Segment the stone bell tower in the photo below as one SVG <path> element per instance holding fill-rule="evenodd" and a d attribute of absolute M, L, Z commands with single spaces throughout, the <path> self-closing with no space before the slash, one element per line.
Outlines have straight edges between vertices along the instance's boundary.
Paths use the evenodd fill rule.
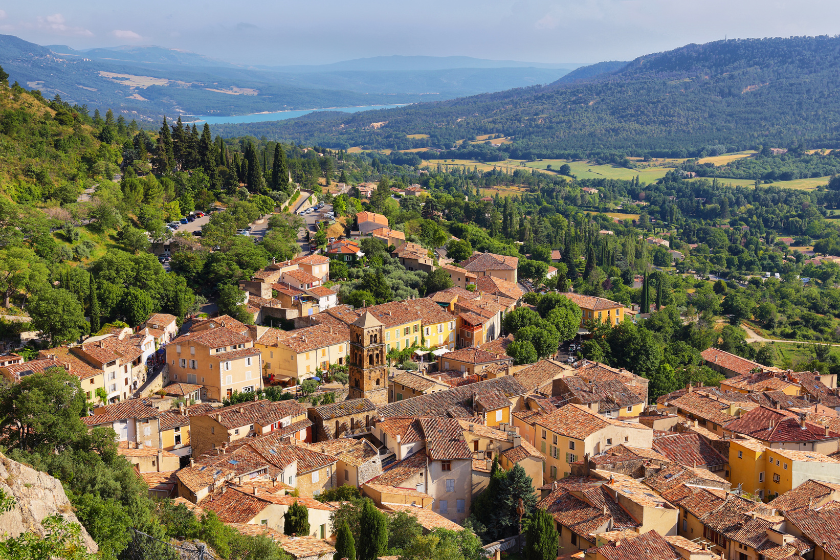
<path fill-rule="evenodd" d="M 348 363 L 349 375 L 349 388 L 348 399 L 366 398 L 378 405 L 383 405 L 388 403 L 387 382 L 387 370 L 385 356 L 385 348 L 382 323 L 369 312 L 366 313 L 350 325 L 350 338 Z"/>

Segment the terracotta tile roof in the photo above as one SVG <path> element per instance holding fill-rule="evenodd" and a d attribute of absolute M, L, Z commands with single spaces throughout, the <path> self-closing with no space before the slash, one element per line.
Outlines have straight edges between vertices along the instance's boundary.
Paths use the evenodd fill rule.
<path fill-rule="evenodd" d="M 492 341 L 480 345 L 479 348 L 490 353 L 500 355 L 507 355 L 506 351 L 509 346 L 514 340 L 513 335 L 507 335 L 507 336 L 498 338 Z"/>
<path fill-rule="evenodd" d="M 377 492 L 385 492 L 398 495 L 412 497 L 420 499 L 427 499 L 432 497 L 426 493 L 420 492 L 413 488 L 405 488 L 392 486 L 388 486 L 374 483 L 366 483 L 361 486 L 363 490 L 368 488 Z M 383 500 L 383 504 L 389 504 L 391 503 Z"/>
<path fill-rule="evenodd" d="M 585 406 L 574 404 L 568 404 L 552 412 L 544 415 L 536 421 L 537 425 L 543 426 L 559 434 L 576 439 L 584 439 L 590 435 L 610 425 L 614 425 L 632 429 L 650 430 L 645 426 L 638 424 L 631 424 L 601 416 Z"/>
<path fill-rule="evenodd" d="M 749 512 L 753 511 L 758 506 L 755 502 L 730 494 L 728 494 L 722 504 L 701 519 L 704 525 L 729 538 L 734 538 L 739 533 L 746 522 L 750 519 Z M 742 533 L 741 538 L 745 537 Z"/>
<path fill-rule="evenodd" d="M 529 392 L 535 391 L 551 383 L 555 378 L 569 375 L 574 372 L 571 368 L 553 360 L 543 359 L 534 364 L 529 366 L 514 373 L 513 377 Z"/>
<path fill-rule="evenodd" d="M 419 396 L 382 406 L 377 410 L 381 418 L 400 417 L 445 416 L 449 410 L 458 405 L 464 407 L 476 394 L 480 395 L 498 388 L 508 397 L 524 395 L 527 391 L 517 380 L 509 376 L 505 376 L 489 380 L 447 390 Z"/>
<path fill-rule="evenodd" d="M 300 283 L 305 284 L 319 283 L 321 279 L 301 269 L 296 269 L 298 270 L 293 270 L 284 272 L 283 275 L 284 281 L 288 281 L 284 278 L 290 278 Z"/>
<path fill-rule="evenodd" d="M 415 517 L 420 525 L 427 531 L 433 531 L 437 528 L 460 532 L 464 529 L 462 526 L 444 517 L 430 509 L 402 504 L 388 504 L 387 509 L 396 512 L 404 512 Z"/>
<path fill-rule="evenodd" d="M 483 364 L 496 362 L 511 359 L 506 355 L 500 355 L 489 352 L 476 347 L 470 347 L 448 352 L 440 357 L 439 360 L 445 360 L 456 361 L 471 364 Z"/>
<path fill-rule="evenodd" d="M 299 474 L 303 474 L 322 469 L 334 464 L 337 462 L 337 458 L 331 455 L 318 452 L 306 444 L 295 442 L 294 445 L 289 446 L 289 450 L 297 457 L 298 465 L 297 469 Z"/>
<path fill-rule="evenodd" d="M 697 434 L 686 433 L 684 434 L 671 434 L 661 437 L 655 437 L 653 441 L 653 448 L 671 461 L 680 465 L 691 467 L 701 467 L 713 470 L 718 470 L 727 464 L 728 460 L 719 453 L 703 438 Z"/>
<path fill-rule="evenodd" d="M 507 442 L 509 439 L 508 433 L 504 431 L 484 425 L 480 423 L 471 421 L 473 419 L 462 419 L 457 421 L 464 432 L 470 432 L 480 437 Z"/>
<path fill-rule="evenodd" d="M 483 272 L 495 270 L 517 270 L 518 266 L 518 258 L 514 257 L 489 253 L 475 253 L 467 259 L 458 264 L 470 272 Z"/>
<path fill-rule="evenodd" d="M 385 225 L 383 226 L 388 226 L 389 224 L 387 217 L 381 214 L 379 214 L 372 212 L 364 211 L 356 214 L 357 222 L 359 224 L 370 222 Z"/>
<path fill-rule="evenodd" d="M 648 380 L 629 371 L 622 369 L 613 368 L 597 362 L 592 362 L 585 360 L 574 370 L 576 375 L 588 381 L 600 382 L 609 379 L 617 380 L 625 385 L 632 391 L 640 396 L 643 400 L 647 401 L 648 393 Z"/>
<path fill-rule="evenodd" d="M 665 539 L 655 529 L 631 538 L 621 539 L 615 542 L 611 542 L 597 548 L 589 549 L 587 553 L 597 554 L 607 560 L 673 560 L 681 557 Z"/>
<path fill-rule="evenodd" d="M 836 408 L 840 407 L 840 398 L 835 391 L 829 388 L 822 382 L 819 374 L 812 372 L 793 373 L 793 377 L 797 379 L 800 386 L 811 399 L 831 408 Z"/>
<path fill-rule="evenodd" d="M 383 470 L 382 474 L 368 481 L 368 483 L 398 487 L 410 479 L 425 472 L 427 457 L 423 452 L 416 452 L 400 461 L 393 463 Z"/>
<path fill-rule="evenodd" d="M 233 346 L 250 342 L 250 338 L 244 335 L 224 327 L 216 327 L 203 330 L 193 331 L 175 338 L 169 345 L 186 345 L 190 342 L 213 348 Z"/>
<path fill-rule="evenodd" d="M 341 438 L 313 444 L 310 446 L 317 451 L 324 454 L 333 456 L 346 463 L 357 467 L 376 459 L 379 455 L 378 450 L 366 439 Z"/>
<path fill-rule="evenodd" d="M 780 511 L 787 511 L 796 510 L 802 508 L 815 508 L 821 505 L 833 496 L 840 498 L 840 484 L 835 484 L 811 479 L 806 481 L 797 487 L 787 492 L 776 497 L 768 505 Z"/>
<path fill-rule="evenodd" d="M 375 413 L 377 409 L 375 405 L 368 399 L 354 399 L 346 400 L 341 402 L 314 407 L 313 412 L 325 421 L 357 414 L 368 412 Z"/>
<path fill-rule="evenodd" d="M 39 358 L 22 363 L 11 364 L 3 367 L 14 377 L 14 381 L 20 381 L 21 378 L 32 374 L 42 373 L 48 369 L 55 367 L 65 369 L 62 364 L 52 359 L 46 358 Z"/>
<path fill-rule="evenodd" d="M 772 452 L 787 458 L 792 461 L 807 462 L 816 462 L 825 463 L 840 464 L 840 459 L 834 458 L 822 453 L 807 451 L 783 449 L 772 449 Z"/>
<path fill-rule="evenodd" d="M 375 425 L 396 442 L 398 435 L 402 444 L 421 442 L 423 438 L 419 424 L 414 417 L 392 417 L 377 422 Z"/>
<path fill-rule="evenodd" d="M 232 405 L 208 412 L 202 415 L 211 417 L 228 429 L 233 429 L 252 424 L 264 426 L 278 422 L 287 417 L 295 417 L 306 413 L 306 409 L 296 401 L 292 400 L 274 402 L 264 399 L 257 401 Z"/>
<path fill-rule="evenodd" d="M 417 312 L 420 317 L 421 323 L 423 326 L 439 324 L 454 321 L 455 317 L 444 310 L 444 309 L 429 297 L 412 300 L 406 300 L 403 302 L 408 308 Z"/>
<path fill-rule="evenodd" d="M 472 453 L 466 444 L 461 426 L 456 419 L 436 417 L 437 418 L 421 418 L 419 422 L 421 431 L 425 440 L 426 450 L 427 455 L 433 460 L 443 460 L 472 459 Z"/>
<path fill-rule="evenodd" d="M 635 528 L 641 525 L 625 511 L 604 488 L 603 484 L 595 483 L 590 479 L 575 479 L 567 478 L 558 481 L 555 489 L 545 498 L 538 503 L 537 507 L 547 510 L 557 522 L 579 535 L 589 539 L 590 533 L 606 527 L 612 521 L 612 528 L 616 530 Z"/>
<path fill-rule="evenodd" d="M 760 372 L 744 374 L 725 380 L 722 384 L 733 387 L 749 392 L 780 391 L 795 385 L 794 383 L 782 378 L 782 374 L 778 372 L 770 372 L 764 371 Z"/>
<path fill-rule="evenodd" d="M 788 411 L 771 409 L 766 407 L 759 407 L 748 412 L 738 419 L 731 422 L 726 425 L 727 430 L 749 436 L 764 442 L 800 442 L 821 441 L 839 438 L 840 434 L 830 431 L 826 427 L 806 421 L 802 426 L 796 415 Z"/>
<path fill-rule="evenodd" d="M 801 531 L 805 537 L 815 543 L 815 547 L 821 548 L 830 556 L 834 558 L 840 558 L 840 515 L 835 511 L 823 511 L 804 508 L 798 510 L 788 511 L 785 515 L 786 521 L 791 523 Z"/>
<path fill-rule="evenodd" d="M 300 264 L 313 265 L 317 265 L 326 264 L 330 262 L 329 258 L 322 255 L 312 254 L 314 255 L 310 255 L 298 257 L 292 260 L 292 262 Z"/>
<path fill-rule="evenodd" d="M 175 485 L 177 481 L 174 474 L 178 471 L 167 471 L 163 472 L 156 472 L 140 473 L 140 475 L 149 487 L 153 489 L 153 488 L 161 486 Z"/>
<path fill-rule="evenodd" d="M 697 418 L 723 426 L 735 419 L 724 411 L 728 406 L 703 394 L 693 392 L 689 392 L 676 399 L 667 401 L 667 405 L 672 406 L 676 406 L 680 412 L 691 415 Z"/>
<path fill-rule="evenodd" d="M 733 354 L 714 348 L 709 348 L 700 353 L 702 357 L 707 363 L 714 365 L 742 374 L 749 374 L 752 370 L 759 369 L 764 369 L 764 366 L 756 362 L 750 361 Z"/>
<path fill-rule="evenodd" d="M 481 326 L 491 318 L 489 317 L 483 317 L 474 313 L 461 313 L 457 316 L 462 320 L 462 322 L 472 326 Z"/>
<path fill-rule="evenodd" d="M 701 519 L 719 507 L 724 503 L 727 494 L 725 490 L 690 486 L 682 483 L 661 492 L 661 496 L 673 504 L 677 505 L 689 512 L 697 518 Z"/>
<path fill-rule="evenodd" d="M 664 492 L 668 490 L 684 484 L 692 484 L 724 489 L 730 487 L 729 482 L 717 475 L 705 469 L 687 467 L 680 465 L 668 465 L 653 474 L 648 476 L 644 479 L 644 483 L 658 492 Z"/>
<path fill-rule="evenodd" d="M 162 413 L 159 418 L 160 431 L 167 431 L 179 427 L 190 426 L 189 418 L 186 414 L 182 414 L 176 409 L 173 410 L 167 411 Z"/>
<path fill-rule="evenodd" d="M 478 299 L 480 295 L 460 287 L 454 287 L 436 292 L 428 297 L 433 301 L 441 303 L 449 303 L 457 299 L 457 301 Z M 469 276 L 475 277 L 475 275 L 456 267 L 447 266 L 443 266 L 440 268 L 453 269 L 466 274 Z"/>
<path fill-rule="evenodd" d="M 522 297 L 523 293 L 522 289 L 517 283 L 490 276 L 483 276 L 477 278 L 475 282 L 478 290 L 488 294 L 501 295 L 516 300 Z"/>
<path fill-rule="evenodd" d="M 228 315 L 222 315 L 217 317 L 196 322 L 191 326 L 191 330 L 196 330 L 196 328 L 216 328 L 223 327 L 240 334 L 247 334 L 248 330 L 247 325 Z"/>
<path fill-rule="evenodd" d="M 616 379 L 608 379 L 590 382 L 578 376 L 571 376 L 558 379 L 553 389 L 553 393 L 559 392 L 559 396 L 582 404 L 599 403 L 599 412 L 606 413 L 626 407 L 630 407 L 645 403 L 642 398 Z"/>
<path fill-rule="evenodd" d="M 782 408 L 805 408 L 812 405 L 804 399 L 788 395 L 779 389 L 774 391 L 755 392 L 748 395 L 753 402 L 761 406 L 772 408 L 778 406 Z"/>
<path fill-rule="evenodd" d="M 349 343 L 350 331 L 345 324 L 332 324 L 324 325 L 321 324 L 285 332 L 275 328 L 270 328 L 257 340 L 258 344 L 275 347 L 282 346 L 286 347 L 297 353 L 307 352 L 343 343 Z"/>
<path fill-rule="evenodd" d="M 597 465 L 612 465 L 628 461 L 651 460 L 655 460 L 664 463 L 671 463 L 670 459 L 654 450 L 634 447 L 629 446 L 624 444 L 620 444 L 611 448 L 603 453 L 593 456 L 590 460 Z"/>
<path fill-rule="evenodd" d="M 511 407 L 512 405 L 505 393 L 497 389 L 495 390 L 488 391 L 476 396 L 474 400 L 474 404 L 478 404 L 486 411 L 492 411 Z"/>
<path fill-rule="evenodd" d="M 327 252 L 329 254 L 350 254 L 355 255 L 361 251 L 359 244 L 353 241 L 345 240 L 339 240 L 329 245 Z"/>
<path fill-rule="evenodd" d="M 310 294 L 314 296 L 319 298 L 332 296 L 337 294 L 337 291 L 323 286 L 318 286 L 305 290 Z"/>
<path fill-rule="evenodd" d="M 204 386 L 203 385 L 175 382 L 174 382 L 164 387 L 167 395 L 182 396 L 186 396 L 201 390 Z"/>
<path fill-rule="evenodd" d="M 169 451 L 160 449 L 153 447 L 144 447 L 146 446 L 138 448 L 118 447 L 117 452 L 121 455 L 127 457 L 154 457 L 160 454 L 164 457 L 178 457 Z"/>
<path fill-rule="evenodd" d="M 88 426 L 96 426 L 108 424 L 121 420 L 134 419 L 144 420 L 154 418 L 159 418 L 162 414 L 160 410 L 151 405 L 150 401 L 146 399 L 130 399 L 125 401 L 105 406 L 95 410 L 95 415 L 82 417 L 82 421 Z"/>
<path fill-rule="evenodd" d="M 523 440 L 522 440 L 520 445 L 513 447 L 502 452 L 502 455 L 512 462 L 516 463 L 531 457 L 543 460 L 545 459 L 544 455 L 538 451 L 535 447 Z"/>
<path fill-rule="evenodd" d="M 164 327 L 168 326 L 177 321 L 177 317 L 173 315 L 161 313 L 157 313 L 152 315 L 147 319 L 146 324 L 149 325 L 155 325 L 160 327 Z"/>
<path fill-rule="evenodd" d="M 568 292 L 561 294 L 581 308 L 595 311 L 616 309 L 625 307 L 620 303 L 600 297 L 590 296 Z"/>
<path fill-rule="evenodd" d="M 199 504 L 205 510 L 213 511 L 223 523 L 248 523 L 272 503 L 253 495 L 244 493 L 232 488 L 207 498 Z"/>
<path fill-rule="evenodd" d="M 400 384 L 408 388 L 421 392 L 436 386 L 438 384 L 433 380 L 422 375 L 408 371 L 397 374 L 391 381 L 394 383 Z"/>

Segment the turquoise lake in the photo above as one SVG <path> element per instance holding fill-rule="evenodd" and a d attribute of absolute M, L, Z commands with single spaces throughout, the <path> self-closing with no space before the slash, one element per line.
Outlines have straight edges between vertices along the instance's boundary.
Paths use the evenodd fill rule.
<path fill-rule="evenodd" d="M 235 124 L 276 121 L 285 120 L 300 117 L 313 112 L 336 111 L 348 113 L 352 113 L 370 110 L 387 109 L 403 106 L 404 105 L 377 105 L 375 106 L 345 107 L 337 108 L 282 111 L 278 112 L 249 114 L 245 115 L 231 116 L 205 116 L 191 115 L 185 118 L 193 122 L 213 124 Z"/>

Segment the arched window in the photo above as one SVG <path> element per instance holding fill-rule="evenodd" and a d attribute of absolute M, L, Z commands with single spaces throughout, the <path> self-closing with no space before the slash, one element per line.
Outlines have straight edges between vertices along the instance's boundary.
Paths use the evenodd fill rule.
<path fill-rule="evenodd" d="M 369 365 L 374 365 L 374 355 L 370 355 L 369 358 Z"/>

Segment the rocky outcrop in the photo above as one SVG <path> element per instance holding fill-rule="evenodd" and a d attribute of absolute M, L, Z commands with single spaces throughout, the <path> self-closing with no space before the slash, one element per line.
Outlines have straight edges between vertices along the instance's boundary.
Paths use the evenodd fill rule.
<path fill-rule="evenodd" d="M 12 510 L 0 515 L 0 539 L 17 536 L 27 531 L 42 536 L 46 535 L 41 521 L 52 515 L 59 514 L 71 523 L 79 523 L 60 481 L 47 474 L 12 460 L 0 454 L 0 489 L 8 496 L 14 497 L 16 504 Z M 82 526 L 82 537 L 89 552 L 93 553 L 98 551 L 98 546 Z"/>

